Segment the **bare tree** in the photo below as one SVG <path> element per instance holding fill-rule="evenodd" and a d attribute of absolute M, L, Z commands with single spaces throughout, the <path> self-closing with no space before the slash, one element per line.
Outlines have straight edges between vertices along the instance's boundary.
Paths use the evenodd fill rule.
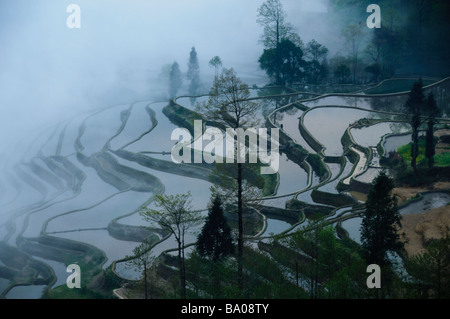
<path fill-rule="evenodd" d="M 219 69 L 222 65 L 222 61 L 220 57 L 218 56 L 214 56 L 209 62 L 209 64 L 210 66 L 215 68 L 215 80 L 217 80 L 219 73 Z"/>
<path fill-rule="evenodd" d="M 346 44 L 349 48 L 349 51 L 352 59 L 352 63 L 353 83 L 354 85 L 356 82 L 356 76 L 358 67 L 358 63 L 360 48 L 361 43 L 364 37 L 364 33 L 360 24 L 351 24 L 342 30 L 342 34 L 345 39 Z"/>
<path fill-rule="evenodd" d="M 159 226 L 168 231 L 174 236 L 178 246 L 178 257 L 180 272 L 181 298 L 186 299 L 186 285 L 185 262 L 184 264 L 185 257 L 184 253 L 185 249 L 185 236 L 189 229 L 199 224 L 201 220 L 198 212 L 192 210 L 191 201 L 192 201 L 190 192 L 189 194 L 165 195 L 156 195 L 154 203 L 158 209 L 151 209 L 141 212 L 141 214 L 146 221 L 152 223 L 156 222 Z"/>
<path fill-rule="evenodd" d="M 302 47 L 301 41 L 298 35 L 294 31 L 293 25 L 285 21 L 287 14 L 283 9 L 282 3 L 278 0 L 268 0 L 259 7 L 258 11 L 257 22 L 265 28 L 261 37 L 261 41 L 266 48 L 277 48 L 282 39 L 287 39 Z"/>
<path fill-rule="evenodd" d="M 148 287 L 147 272 L 150 265 L 154 262 L 155 257 L 151 255 L 151 247 L 148 241 L 146 240 L 138 246 L 133 249 L 133 256 L 127 256 L 129 259 L 128 263 L 132 265 L 136 266 L 140 269 L 143 269 L 144 293 L 145 299 L 148 299 Z"/>
<path fill-rule="evenodd" d="M 288 40 L 290 41 L 303 50 L 303 44 L 299 36 L 294 31 L 294 26 L 286 21 L 287 13 L 283 10 L 283 6 L 279 0 L 267 0 L 259 7 L 258 12 L 257 21 L 264 29 L 263 33 L 260 40 L 264 45 L 266 49 L 275 49 L 275 73 L 276 83 L 280 83 L 280 77 L 282 58 L 280 55 L 279 48 L 282 40 Z"/>
<path fill-rule="evenodd" d="M 197 110 L 207 118 L 220 124 L 226 127 L 235 129 L 244 128 L 259 124 L 255 119 L 257 104 L 248 100 L 250 93 L 247 84 L 243 83 L 237 76 L 233 68 L 224 70 L 214 83 L 210 93 L 210 98 L 208 102 L 197 106 Z M 237 202 L 238 224 L 238 280 L 241 291 L 243 287 L 242 278 L 243 233 L 243 209 L 244 205 L 243 174 L 243 163 L 237 160 L 237 174 L 235 179 L 237 186 Z"/>

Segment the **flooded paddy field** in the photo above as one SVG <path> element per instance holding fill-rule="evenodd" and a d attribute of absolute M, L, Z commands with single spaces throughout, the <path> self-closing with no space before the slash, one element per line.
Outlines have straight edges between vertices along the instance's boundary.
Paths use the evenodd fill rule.
<path fill-rule="evenodd" d="M 54 270 L 55 280 L 52 287 L 64 284 L 66 262 L 50 256 L 42 242 L 63 240 L 75 246 L 79 243 L 93 247 L 106 257 L 100 266 L 104 269 L 115 264 L 115 271 L 125 278 L 139 278 L 139 272 L 124 265 L 123 258 L 130 255 L 139 242 L 116 237 L 109 228 L 113 221 L 127 227 L 146 226 L 139 212 L 144 208 L 156 208 L 151 200 L 158 194 L 180 194 L 191 192 L 193 209 L 200 210 L 205 217 L 211 194 L 210 188 L 213 184 L 203 170 L 189 176 L 186 164 L 173 165 L 170 152 L 176 141 L 171 140 L 171 132 L 179 127 L 164 114 L 163 109 L 170 106 L 169 102 L 156 102 L 148 100 L 122 104 L 83 113 L 71 119 L 39 130 L 32 137 L 5 146 L 0 157 L 0 168 L 6 177 L 0 184 L 3 195 L 0 199 L 0 240 L 18 254 L 24 252 L 31 258 Z M 270 115 L 274 126 L 286 132 L 287 141 L 302 148 L 305 157 L 302 161 L 285 152 L 280 155 L 274 194 L 261 199 L 261 205 L 280 210 L 264 216 L 264 229 L 259 229 L 253 240 L 295 230 L 304 222 L 300 213 L 298 220 L 289 222 L 283 216 L 288 202 L 298 201 L 309 207 L 320 206 L 313 200 L 314 190 L 319 190 L 321 194 L 340 195 L 339 185 L 350 185 L 352 178 L 367 185 L 375 178 L 380 168 L 374 166 L 373 150 L 385 135 L 389 135 L 382 146 L 388 152 L 409 141 L 408 128 L 397 118 L 397 114 L 386 111 L 378 112 L 373 98 L 364 96 L 326 96 L 308 100 L 300 94 L 264 97 L 269 92 L 252 91 L 251 98 L 261 106 L 258 112 L 263 128 L 266 117 Z M 9 278 L 0 278 L 0 294 L 4 292 L 4 298 L 39 298 L 45 285 L 15 285 Z M 403 214 L 448 203 L 448 195 L 425 195 L 420 201 L 402 209 Z M 348 231 L 350 238 L 358 242 L 360 217 L 353 217 L 342 222 L 342 227 Z M 152 253 L 155 257 L 178 246 L 172 235 L 153 246 Z M 320 176 L 305 159 L 314 154 L 318 156 L 324 168 Z M 180 97 L 176 102 L 188 110 L 195 109 L 190 97 Z M 186 244 L 195 243 L 201 225 L 187 233 Z M 323 153 L 317 151 L 317 147 L 301 130 L 301 124 L 323 148 Z M 378 121 L 365 126 L 348 128 L 362 119 Z M 342 139 L 347 130 L 351 137 L 351 145 L 344 145 Z M 349 149 L 360 155 L 358 161 L 350 161 Z M 196 98 L 196 103 L 208 101 L 208 95 Z M 331 218 L 339 215 L 343 208 L 336 207 L 337 211 Z M 0 267 L 6 267 L 5 262 L 0 255 Z M 74 253 L 72 263 L 78 263 L 77 257 Z M 395 103 L 402 100 L 393 96 Z"/>

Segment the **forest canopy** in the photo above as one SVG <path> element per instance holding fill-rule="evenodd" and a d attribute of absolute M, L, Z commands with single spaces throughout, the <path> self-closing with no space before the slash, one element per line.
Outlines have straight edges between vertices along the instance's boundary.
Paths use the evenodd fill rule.
<path fill-rule="evenodd" d="M 374 63 L 382 67 L 395 68 L 398 74 L 409 75 L 426 74 L 430 76 L 447 76 L 450 72 L 450 14 L 450 1 L 444 0 L 335 0 L 328 0 L 329 10 L 340 19 L 344 19 L 344 25 L 365 23 L 368 15 L 365 10 L 369 4 L 378 4 L 381 9 L 381 28 L 374 31 L 367 50 L 375 51 Z M 387 63 L 395 64 L 389 66 L 383 65 Z"/>

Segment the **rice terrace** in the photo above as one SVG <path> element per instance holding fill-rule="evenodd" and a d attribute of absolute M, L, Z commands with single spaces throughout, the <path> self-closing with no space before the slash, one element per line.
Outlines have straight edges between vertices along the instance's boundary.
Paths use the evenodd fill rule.
<path fill-rule="evenodd" d="M 139 25 L 152 30 L 153 22 L 146 21 L 144 11 L 166 12 L 163 4 L 112 4 L 104 14 L 112 16 L 122 11 L 125 22 L 109 38 L 106 26 L 89 19 L 101 14 L 100 5 L 77 0 L 78 16 L 48 0 L 43 1 L 49 17 L 60 14 L 71 19 L 52 35 L 57 39 L 67 38 L 66 49 L 55 47 L 56 52 L 75 52 L 68 61 L 56 55 L 42 58 L 42 65 L 31 67 L 39 49 L 28 53 L 30 26 L 7 20 L 3 23 L 23 35 L 23 40 L 7 40 L 11 47 L 4 53 L 1 107 L 4 115 L 0 159 L 0 298 L 9 299 L 295 299 L 450 298 L 450 66 L 450 4 L 444 0 L 433 0 L 419 8 L 420 1 L 315 1 L 267 0 L 223 3 L 209 0 L 224 12 L 215 12 L 218 23 L 228 19 L 234 23 L 230 35 L 206 18 L 221 40 L 201 34 L 209 31 L 193 18 L 183 32 L 184 13 L 174 13 L 173 29 L 161 22 L 166 36 L 144 43 Z M 213 4 L 184 4 L 167 0 L 188 16 L 197 9 L 211 15 Z M 379 265 L 382 273 L 380 288 L 368 288 L 369 264 Z M 381 12 L 381 25 L 370 24 L 368 6 L 376 3 Z M 16 51 L 30 59 L 30 70 L 24 73 L 13 58 Z M 13 1 L 6 1 L 1 18 L 16 11 Z M 44 40 L 41 55 L 51 54 L 53 40 Z M 247 45 L 257 49 L 235 53 L 230 47 Z M 53 22 L 29 21 L 51 31 Z M 14 100 L 28 105 L 7 110 Z M 239 29 L 248 27 L 246 38 L 238 39 Z M 99 45 L 89 31 L 105 36 Z M 24 82 L 24 91 L 14 91 L 15 84 Z M 306 26 L 320 20 L 324 29 Z M 146 53 L 156 55 L 147 67 Z M 31 74 L 29 81 L 12 74 Z M 81 48 L 92 46 L 92 58 Z M 55 70 L 67 63 L 67 74 Z M 24 92 L 29 82 L 36 91 Z M 260 311 L 269 309 L 262 301 Z M 167 40 L 180 29 L 174 40 Z M 199 35 L 190 37 L 193 28 Z"/>

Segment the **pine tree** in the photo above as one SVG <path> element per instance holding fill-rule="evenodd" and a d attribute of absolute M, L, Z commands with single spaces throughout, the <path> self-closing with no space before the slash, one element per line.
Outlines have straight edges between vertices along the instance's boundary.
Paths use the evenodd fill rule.
<path fill-rule="evenodd" d="M 418 297 L 431 297 L 439 299 L 442 298 L 450 298 L 450 237 L 447 229 L 443 237 L 431 241 L 425 248 L 425 250 L 411 257 L 406 264 L 408 272 L 413 276 L 413 280 L 409 283 L 420 292 L 421 291 L 423 295 L 419 295 Z"/>
<path fill-rule="evenodd" d="M 192 47 L 188 64 L 188 68 L 187 77 L 190 82 L 189 89 L 189 94 L 192 95 L 197 95 L 200 83 L 199 66 L 199 64 L 197 54 L 195 47 Z"/>
<path fill-rule="evenodd" d="M 181 88 L 182 84 L 181 72 L 179 68 L 179 64 L 175 61 L 171 66 L 171 68 L 169 78 L 169 92 L 170 98 L 175 98 L 176 95 L 179 89 Z"/>
<path fill-rule="evenodd" d="M 231 230 L 225 218 L 220 197 L 215 196 L 209 209 L 209 213 L 201 232 L 198 237 L 197 242 L 197 250 L 200 256 L 208 258 L 215 262 L 234 252 L 234 245 L 232 239 Z"/>
<path fill-rule="evenodd" d="M 403 243 L 400 239 L 398 231 L 401 227 L 401 222 L 400 215 L 397 208 L 397 199 L 391 193 L 394 187 L 394 181 L 383 171 L 375 178 L 371 185 L 366 203 L 366 209 L 363 215 L 361 230 L 361 239 L 365 254 L 366 260 L 368 264 L 377 264 L 382 267 L 390 265 L 391 263 L 388 257 L 388 252 L 393 252 L 403 247 Z"/>
<path fill-rule="evenodd" d="M 434 131 L 435 117 L 439 115 L 439 110 L 437 107 L 436 102 L 432 93 L 427 96 L 426 102 L 426 106 L 428 118 L 427 128 L 426 135 L 426 146 L 425 155 L 428 161 L 428 167 L 431 168 L 433 167 L 434 163 L 435 148 Z"/>
<path fill-rule="evenodd" d="M 405 106 L 406 110 L 410 115 L 410 124 L 412 128 L 412 136 L 411 159 L 411 165 L 413 169 L 415 175 L 417 176 L 417 167 L 416 160 L 418 156 L 418 147 L 419 127 L 421 123 L 421 110 L 423 109 L 425 97 L 424 97 L 422 80 L 420 79 L 419 81 L 414 83 L 407 100 Z"/>

